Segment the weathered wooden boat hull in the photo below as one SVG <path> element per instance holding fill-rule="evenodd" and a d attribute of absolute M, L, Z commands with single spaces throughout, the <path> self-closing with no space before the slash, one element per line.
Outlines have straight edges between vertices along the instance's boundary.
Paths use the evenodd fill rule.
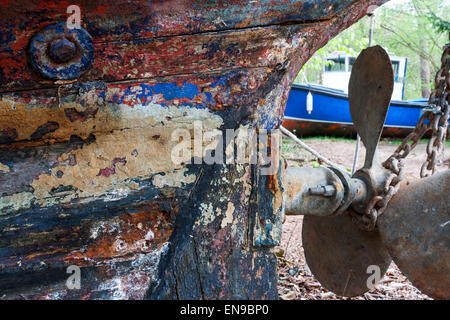
<path fill-rule="evenodd" d="M 0 77 L 0 298 L 7 299 L 277 299 L 275 246 L 279 243 L 283 214 L 282 201 L 281 166 L 277 162 L 271 175 L 261 175 L 261 164 L 236 164 L 174 163 L 170 153 L 178 142 L 172 139 L 172 133 L 179 128 L 195 134 L 195 121 L 201 121 L 200 134 L 214 129 L 224 132 L 228 129 L 249 128 L 258 131 L 277 128 L 281 123 L 290 86 L 299 70 L 312 54 L 333 36 L 365 15 L 368 7 L 385 1 L 254 1 L 247 3 L 236 1 L 217 2 L 203 1 L 104 1 L 100 3 L 81 1 L 82 26 L 89 36 L 76 45 L 85 60 L 94 49 L 92 61 L 68 69 L 72 62 L 58 64 L 49 60 L 46 33 L 74 35 L 62 27 L 53 25 L 67 19 L 67 2 L 1 1 Z M 66 284 L 69 266 L 81 267 L 81 289 L 69 289 Z M 278 146 L 263 143 L 263 147 L 279 150 Z"/>
<path fill-rule="evenodd" d="M 283 124 L 284 127 L 290 130 L 295 130 L 295 133 L 300 136 L 311 136 L 315 135 L 336 136 L 356 137 L 356 132 L 353 125 L 349 110 L 348 99 L 348 95 L 339 90 L 313 85 L 298 85 L 294 84 L 292 88 L 287 102 Z M 427 102 L 423 101 L 398 101 L 392 100 L 390 106 L 382 133 L 383 137 L 406 137 L 414 128 L 422 113 L 422 109 L 427 106 Z M 313 111 L 309 114 L 306 109 L 306 97 L 310 91 L 313 97 Z"/>

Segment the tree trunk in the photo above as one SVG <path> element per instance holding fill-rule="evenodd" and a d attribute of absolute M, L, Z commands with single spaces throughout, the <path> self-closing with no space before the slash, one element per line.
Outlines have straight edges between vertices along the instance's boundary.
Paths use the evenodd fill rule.
<path fill-rule="evenodd" d="M 421 90 L 422 98 L 427 98 L 429 97 L 431 92 L 430 83 L 430 62 L 426 59 L 422 57 L 420 57 L 420 72 L 421 86 Z M 428 42 L 424 40 L 423 45 L 423 50 L 427 52 L 428 46 Z"/>

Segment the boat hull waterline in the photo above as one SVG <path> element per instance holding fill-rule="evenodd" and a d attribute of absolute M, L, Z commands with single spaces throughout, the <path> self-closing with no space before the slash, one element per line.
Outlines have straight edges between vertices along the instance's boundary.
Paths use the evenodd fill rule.
<path fill-rule="evenodd" d="M 348 100 L 348 95 L 339 90 L 332 89 L 320 86 L 310 85 L 300 85 L 294 84 L 290 92 L 285 112 L 283 126 L 301 136 L 338 136 L 355 137 L 356 133 L 350 115 Z M 405 137 L 414 129 L 422 113 L 423 108 L 427 107 L 427 102 L 419 100 L 417 101 L 398 101 L 392 100 L 388 112 L 382 134 L 383 137 Z M 309 114 L 306 109 L 306 99 L 309 92 L 311 92 L 313 99 L 313 111 Z"/>

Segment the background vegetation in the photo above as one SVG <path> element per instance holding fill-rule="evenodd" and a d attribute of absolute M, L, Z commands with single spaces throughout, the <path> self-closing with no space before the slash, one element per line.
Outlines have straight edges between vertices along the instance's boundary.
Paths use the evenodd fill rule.
<path fill-rule="evenodd" d="M 393 0 L 374 11 L 374 27 L 372 45 L 381 45 L 391 54 L 408 58 L 404 92 L 404 99 L 428 98 L 433 86 L 434 76 L 440 65 L 440 60 L 443 45 L 449 42 L 450 20 L 450 0 Z M 324 47 L 317 51 L 314 55 L 305 65 L 296 78 L 295 83 L 303 83 L 307 82 L 321 84 L 322 72 L 326 56 L 334 51 L 345 51 L 355 56 L 369 44 L 369 36 L 370 18 L 366 16 L 357 23 L 334 38 Z"/>

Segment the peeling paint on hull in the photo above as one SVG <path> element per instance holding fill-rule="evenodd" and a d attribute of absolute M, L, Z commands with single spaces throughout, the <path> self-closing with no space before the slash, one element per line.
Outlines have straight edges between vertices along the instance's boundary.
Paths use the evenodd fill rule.
<path fill-rule="evenodd" d="M 121 12 L 116 11 L 118 4 L 81 1 L 83 27 L 92 35 L 95 51 L 93 66 L 76 80 L 59 82 L 41 77 L 28 63 L 27 46 L 31 37 L 45 26 L 64 20 L 67 2 L 2 1 L 0 28 L 5 35 L 0 40 L 0 298 L 63 299 L 277 299 L 276 259 L 272 248 L 279 242 L 283 217 L 281 167 L 277 162 L 274 175 L 261 175 L 261 158 L 257 164 L 174 164 L 170 153 L 176 142 L 171 139 L 173 130 L 183 128 L 193 132 L 195 121 L 202 121 L 203 131 L 245 128 L 260 130 L 277 128 L 281 123 L 290 86 L 298 71 L 314 52 L 340 31 L 360 19 L 371 4 L 381 4 L 383 0 L 357 1 L 333 1 L 305 0 L 240 2 L 174 1 L 120 2 Z M 81 267 L 81 289 L 68 290 L 66 269 L 71 264 Z"/>

